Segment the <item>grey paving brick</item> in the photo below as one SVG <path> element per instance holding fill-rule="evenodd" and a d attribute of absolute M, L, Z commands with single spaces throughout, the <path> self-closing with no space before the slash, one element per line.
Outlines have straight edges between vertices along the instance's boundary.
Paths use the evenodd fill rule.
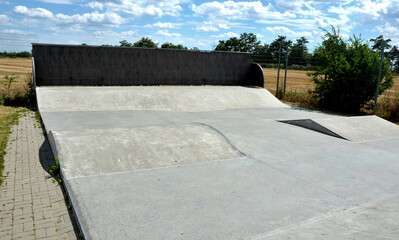
<path fill-rule="evenodd" d="M 18 125 L 13 126 L 9 141 L 6 150 L 5 161 L 3 173 L 3 183 L 0 189 L 0 240 L 17 239 L 77 239 L 75 230 L 70 218 L 64 199 L 63 193 L 59 185 L 45 170 L 54 163 L 49 144 L 42 134 L 42 130 L 34 117 L 34 112 L 28 112 L 20 117 Z"/>

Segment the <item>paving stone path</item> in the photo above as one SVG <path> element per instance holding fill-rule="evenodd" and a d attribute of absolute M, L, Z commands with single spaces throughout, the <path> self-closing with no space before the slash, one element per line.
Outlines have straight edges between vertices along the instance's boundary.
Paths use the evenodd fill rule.
<path fill-rule="evenodd" d="M 3 183 L 0 190 L 0 239 L 4 240 L 11 239 L 77 239 L 77 233 L 73 218 L 68 209 L 61 186 L 52 178 L 46 170 L 55 163 L 50 148 L 49 144 L 43 135 L 42 128 L 35 118 L 34 113 L 29 111 L 25 113 L 20 117 L 19 124 L 12 127 L 12 131 L 6 151 L 5 162 L 5 167 L 3 173 Z"/>

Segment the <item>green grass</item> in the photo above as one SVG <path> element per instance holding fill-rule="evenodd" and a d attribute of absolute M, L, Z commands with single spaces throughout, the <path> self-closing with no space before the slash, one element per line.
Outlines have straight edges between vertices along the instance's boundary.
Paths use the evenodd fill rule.
<path fill-rule="evenodd" d="M 19 114 L 22 110 L 23 112 L 22 108 L 9 107 L 3 106 L 0 105 L 0 186 L 1 186 L 3 179 L 2 180 L 3 174 L 2 174 L 4 167 L 4 157 L 6 153 L 5 149 L 6 149 L 10 133 L 11 133 L 11 126 L 18 123 L 18 118 Z"/>

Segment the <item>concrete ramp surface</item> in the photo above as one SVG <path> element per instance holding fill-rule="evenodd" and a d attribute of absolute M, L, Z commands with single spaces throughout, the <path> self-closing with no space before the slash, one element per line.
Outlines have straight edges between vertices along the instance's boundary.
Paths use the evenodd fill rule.
<path fill-rule="evenodd" d="M 252 86 L 202 86 L 198 85 L 182 86 L 42 86 L 37 86 L 38 103 L 53 153 L 60 161 L 62 175 L 84 238 L 89 239 L 353 239 L 399 239 L 399 203 L 399 142 L 398 127 L 374 116 L 350 118 L 289 107 L 279 101 L 265 89 Z M 326 129 L 340 137 L 330 135 L 311 127 L 302 126 L 305 122 Z M 53 76 L 47 79 L 45 74 L 41 73 L 43 83 L 58 82 Z M 86 79 L 76 79 L 80 83 Z M 233 84 L 236 78 L 231 76 Z M 295 122 L 302 124 L 286 124 Z"/>

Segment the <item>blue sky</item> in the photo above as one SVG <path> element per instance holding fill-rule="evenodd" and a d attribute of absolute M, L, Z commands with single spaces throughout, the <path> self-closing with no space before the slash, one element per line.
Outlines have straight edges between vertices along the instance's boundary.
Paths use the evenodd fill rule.
<path fill-rule="evenodd" d="M 197 47 L 202 50 L 211 50 L 221 40 L 236 36 L 243 32 L 254 33 L 262 43 L 269 43 L 280 35 L 284 35 L 293 41 L 302 36 L 306 37 L 310 42 L 308 46 L 311 51 L 321 42 L 322 28 L 329 29 L 331 24 L 339 27 L 342 35 L 346 38 L 353 35 L 361 35 L 363 39 L 369 39 L 383 34 L 385 38 L 392 38 L 392 45 L 399 45 L 399 0 L 363 0 L 340 0 L 332 1 L 322 0 L 308 1 L 304 0 L 244 1 L 142 0 L 28 0 L 13 1 L 9 0 L 0 0 L 0 36 L 15 36 L 45 43 L 74 44 L 86 43 L 90 45 L 110 44 L 114 45 L 125 39 L 130 42 L 134 42 L 143 36 L 148 37 L 159 43 L 170 42 L 177 44 L 182 44 L 190 48 Z M 12 50 L 13 44 L 0 39 L 0 48 L 10 48 L 1 50 Z M 14 47 L 19 46 L 15 42 Z"/>

